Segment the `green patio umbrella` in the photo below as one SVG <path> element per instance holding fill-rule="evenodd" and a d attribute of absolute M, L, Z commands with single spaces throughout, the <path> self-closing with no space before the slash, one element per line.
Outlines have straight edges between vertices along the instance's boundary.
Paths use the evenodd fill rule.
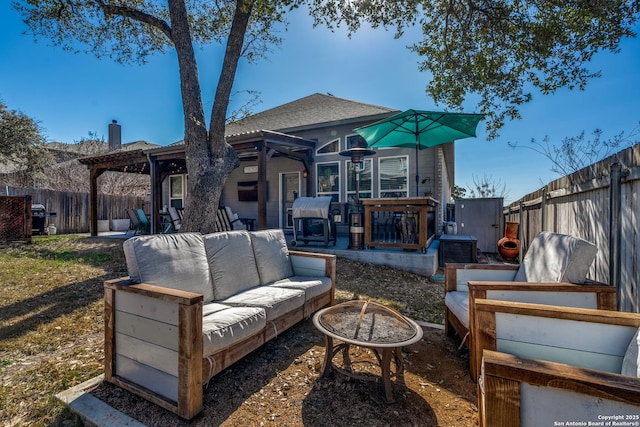
<path fill-rule="evenodd" d="M 456 140 L 476 136 L 476 128 L 480 120 L 485 117 L 481 114 L 473 114 L 423 111 L 410 109 L 374 123 L 354 130 L 366 140 L 370 148 L 395 147 L 404 147 L 409 148 L 416 147 L 416 197 L 418 193 L 419 176 L 418 171 L 418 150 L 439 145 Z"/>

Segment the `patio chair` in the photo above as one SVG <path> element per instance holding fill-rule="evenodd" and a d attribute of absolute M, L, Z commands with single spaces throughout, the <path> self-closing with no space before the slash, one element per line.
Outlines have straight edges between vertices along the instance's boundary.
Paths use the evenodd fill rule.
<path fill-rule="evenodd" d="M 137 215 L 135 210 L 133 209 L 126 209 L 127 216 L 129 217 L 130 222 L 130 226 L 125 235 L 128 235 L 131 230 L 135 236 L 136 235 L 139 234 L 140 230 L 140 222 Z"/>
<path fill-rule="evenodd" d="M 247 219 L 243 218 L 239 218 L 238 215 L 233 213 L 231 209 L 227 206 L 221 207 L 216 211 L 216 231 L 221 232 L 225 231 L 242 230 L 252 230 L 253 227 L 250 227 L 247 222 Z"/>
<path fill-rule="evenodd" d="M 150 223 L 148 218 L 142 209 L 138 208 L 139 209 L 132 210 L 135 217 L 136 217 L 137 221 L 135 231 L 135 235 L 139 234 L 148 233 L 150 230 Z"/>
<path fill-rule="evenodd" d="M 177 209 L 172 206 L 168 208 L 168 212 L 172 222 L 173 226 L 174 231 L 179 231 L 181 224 L 182 221 Z"/>
<path fill-rule="evenodd" d="M 479 356 L 474 355 L 473 334 L 470 330 L 473 320 L 474 312 L 473 301 L 477 298 L 494 299 L 597 309 L 615 309 L 615 288 L 585 279 L 598 249 L 590 242 L 571 236 L 543 231 L 532 242 L 520 265 L 506 264 L 445 264 L 445 330 L 448 336 L 453 336 L 456 332 L 462 339 L 462 345 L 466 344 L 470 352 L 470 370 L 472 379 L 476 380 L 478 376 L 473 360 Z"/>
<path fill-rule="evenodd" d="M 480 427 L 518 425 L 522 426 L 561 425 L 553 422 L 572 420 L 595 423 L 604 421 L 603 415 L 619 415 L 618 420 L 640 421 L 637 417 L 640 412 L 640 382 L 638 366 L 638 333 L 640 325 L 640 314 L 501 301 L 477 300 L 476 305 L 476 317 L 474 327 L 477 347 L 483 355 L 482 374 L 478 383 L 479 415 Z"/>

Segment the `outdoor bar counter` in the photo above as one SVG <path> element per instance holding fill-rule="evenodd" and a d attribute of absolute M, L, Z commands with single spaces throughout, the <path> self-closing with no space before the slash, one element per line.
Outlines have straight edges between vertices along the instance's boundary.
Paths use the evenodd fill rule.
<path fill-rule="evenodd" d="M 365 247 L 372 248 L 377 246 L 386 247 L 395 247 L 410 250 L 419 250 L 426 252 L 429 241 L 435 236 L 435 210 L 439 202 L 431 197 L 415 197 L 413 198 L 397 198 L 361 199 L 364 206 Z"/>

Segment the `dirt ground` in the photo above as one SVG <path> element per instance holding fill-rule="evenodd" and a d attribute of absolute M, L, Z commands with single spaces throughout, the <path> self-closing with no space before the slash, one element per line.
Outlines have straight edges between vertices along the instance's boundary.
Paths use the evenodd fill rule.
<path fill-rule="evenodd" d="M 335 371 L 327 378 L 320 378 L 324 353 L 324 338 L 309 319 L 298 324 L 213 378 L 204 393 L 204 411 L 190 422 L 179 419 L 176 415 L 108 383 L 103 383 L 91 393 L 113 407 L 150 426 L 358 426 L 477 426 L 477 386 L 471 381 L 468 368 L 468 352 L 464 349 L 458 350 L 459 341 L 445 336 L 443 329 L 424 327 L 424 338 L 419 342 L 404 349 L 405 370 L 404 385 L 394 382 L 393 389 L 396 403 L 385 404 L 380 382 L 351 378 Z M 338 258 L 336 286 L 336 302 L 358 299 L 369 299 L 392 307 L 416 321 L 443 324 L 443 283 L 433 283 L 423 276 L 387 267 L 356 262 Z M 378 377 L 380 372 L 375 356 L 370 350 L 353 347 L 350 355 L 356 371 L 372 378 Z M 333 361 L 340 363 L 340 354 Z"/>
<path fill-rule="evenodd" d="M 396 403 L 385 404 L 379 382 L 351 378 L 336 372 L 325 378 L 320 378 L 324 348 L 322 334 L 315 329 L 311 320 L 306 320 L 290 329 L 212 379 L 204 393 L 204 411 L 190 422 L 181 420 L 173 414 L 108 383 L 103 383 L 91 393 L 124 413 L 150 426 L 172 426 L 181 425 L 204 426 L 452 426 L 477 426 L 477 400 L 476 385 L 471 381 L 468 371 L 468 354 L 463 350 L 458 350 L 455 340 L 445 337 L 443 329 L 425 327 L 422 341 L 404 349 L 405 367 L 405 385 L 394 382 L 393 389 Z M 375 358 L 369 350 L 352 347 L 351 356 L 355 369 L 373 377 L 380 374 Z"/>

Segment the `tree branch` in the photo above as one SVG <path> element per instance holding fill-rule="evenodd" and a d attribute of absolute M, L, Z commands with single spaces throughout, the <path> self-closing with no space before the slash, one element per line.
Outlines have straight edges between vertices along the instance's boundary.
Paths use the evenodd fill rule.
<path fill-rule="evenodd" d="M 226 111 L 229 101 L 230 95 L 242 49 L 246 32 L 255 1 L 253 0 L 239 0 L 237 2 L 230 33 L 228 39 L 222 68 L 218 83 L 211 115 L 210 126 L 210 137 L 214 143 L 217 141 L 224 141 L 224 131 L 225 127 Z M 225 146 L 222 144 L 216 144 L 215 151 L 220 150 Z"/>
<path fill-rule="evenodd" d="M 171 27 L 167 22 L 152 15 L 139 10 L 124 6 L 118 6 L 110 4 L 106 4 L 99 0 L 97 3 L 103 11 L 105 15 L 116 15 L 132 19 L 142 23 L 147 24 L 156 28 L 163 32 L 170 41 L 174 42 Z"/>

